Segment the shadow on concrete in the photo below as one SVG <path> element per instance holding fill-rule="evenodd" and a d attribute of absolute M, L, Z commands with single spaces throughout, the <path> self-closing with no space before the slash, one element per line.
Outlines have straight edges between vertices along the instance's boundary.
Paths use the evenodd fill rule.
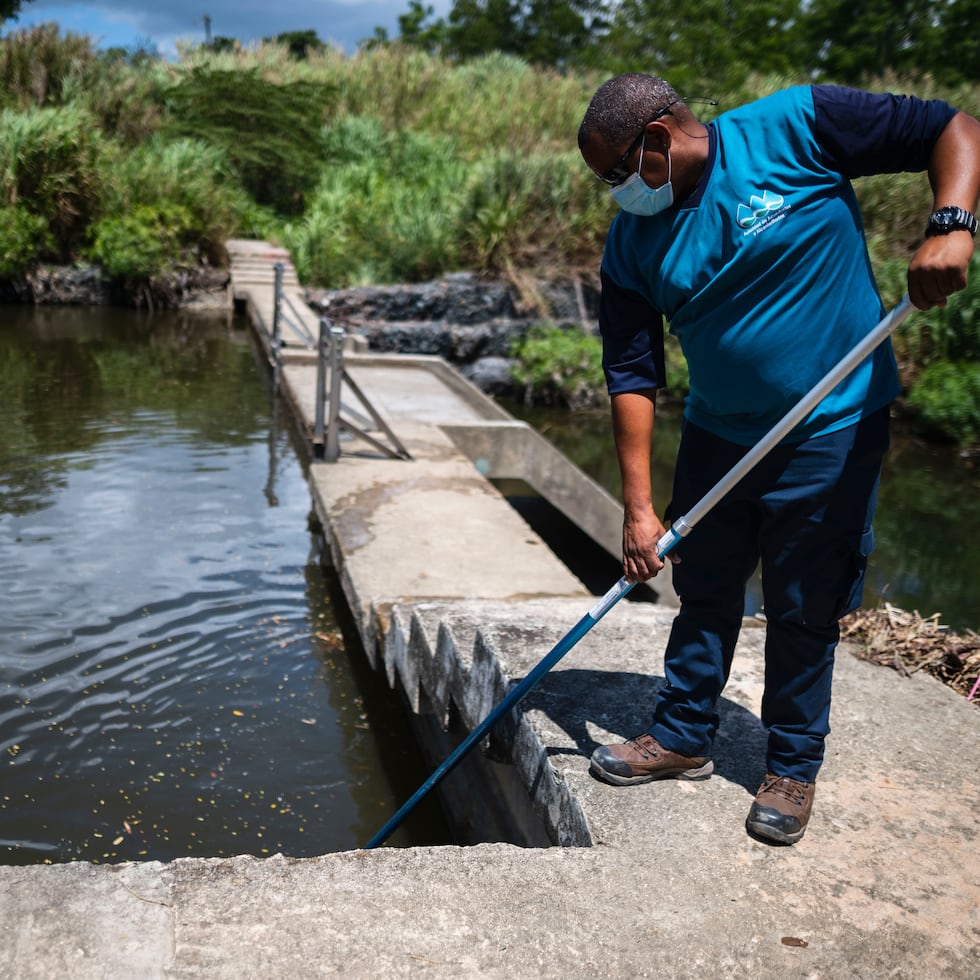
<path fill-rule="evenodd" d="M 628 672 L 569 669 L 548 674 L 522 702 L 523 710 L 540 711 L 565 732 L 575 745 L 575 750 L 564 746 L 547 746 L 548 756 L 579 754 L 588 758 L 600 744 L 589 732 L 589 724 L 602 728 L 623 741 L 646 731 L 651 721 L 655 699 L 664 682 L 661 676 Z M 754 795 L 765 764 L 766 733 L 758 716 L 737 703 L 723 697 L 719 703 L 720 727 L 715 742 L 713 757 L 715 775 L 741 786 Z"/>

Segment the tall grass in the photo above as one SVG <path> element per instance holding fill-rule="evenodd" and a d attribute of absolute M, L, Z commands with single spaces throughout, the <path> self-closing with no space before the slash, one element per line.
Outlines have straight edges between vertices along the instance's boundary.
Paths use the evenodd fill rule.
<path fill-rule="evenodd" d="M 64 87 L 83 74 L 98 60 L 91 38 L 71 33 L 62 35 L 56 24 L 42 24 L 30 29 L 13 32 L 0 45 L 0 105 L 23 110 L 38 107 L 64 104 Z"/>
<path fill-rule="evenodd" d="M 424 279 L 461 267 L 524 281 L 570 274 L 595 277 L 613 205 L 579 159 L 575 138 L 582 113 L 602 76 L 537 69 L 501 53 L 459 63 L 396 45 L 363 49 L 351 57 L 331 46 L 296 60 L 284 45 L 260 44 L 220 53 L 187 46 L 176 63 L 95 52 L 89 40 L 37 27 L 0 40 L 0 276 L 19 275 L 35 261 L 93 256 L 122 278 L 140 277 L 171 262 L 217 261 L 222 237 L 239 234 L 276 238 L 291 249 L 303 282 L 324 287 Z M 932 197 L 925 176 L 900 174 L 858 180 L 857 189 L 883 297 L 891 305 L 904 293 L 906 264 L 921 238 Z M 976 323 L 980 274 L 974 262 L 970 289 L 944 310 L 910 317 L 895 340 L 905 384 L 913 387 L 924 369 L 940 361 L 970 365 L 980 360 Z M 980 83 L 945 89 L 932 80 L 888 76 L 869 85 L 877 89 L 945 99 L 973 114 L 980 112 Z M 728 91 L 687 92 L 720 100 L 719 108 L 695 107 L 702 119 L 793 84 L 806 83 L 805 77 L 755 75 Z"/>
<path fill-rule="evenodd" d="M 0 106 L 19 110 L 74 105 L 89 112 L 104 131 L 132 146 L 155 130 L 161 120 L 162 94 L 174 66 L 152 59 L 129 60 L 118 54 L 97 52 L 90 38 L 72 33 L 62 34 L 55 24 L 42 24 L 29 29 L 12 32 L 0 42 Z"/>
<path fill-rule="evenodd" d="M 93 121 L 87 112 L 74 106 L 53 108 L 31 108 L 21 112 L 9 109 L 0 111 L 0 203 L 21 217 L 8 220 L 8 228 L 17 225 L 23 229 L 27 214 L 44 220 L 44 232 L 35 240 L 36 258 L 69 260 L 82 241 L 98 200 L 98 157 L 102 148 L 93 129 Z"/>
<path fill-rule="evenodd" d="M 131 152 L 115 146 L 103 159 L 101 214 L 90 229 L 91 244 L 85 253 L 113 275 L 130 282 L 162 273 L 168 266 L 196 264 L 202 258 L 216 265 L 224 260 L 224 241 L 237 230 L 239 211 L 245 207 L 245 195 L 233 177 L 230 163 L 222 150 L 199 141 L 181 139 L 170 141 L 158 135 Z"/>
<path fill-rule="evenodd" d="M 457 164 L 455 143 L 446 137 L 388 130 L 380 119 L 346 115 L 324 128 L 320 144 L 324 163 L 319 183 L 302 220 L 282 226 L 282 241 L 290 250 L 302 280 L 339 286 L 400 280 L 417 281 L 456 267 L 459 261 L 458 240 L 461 167 Z"/>

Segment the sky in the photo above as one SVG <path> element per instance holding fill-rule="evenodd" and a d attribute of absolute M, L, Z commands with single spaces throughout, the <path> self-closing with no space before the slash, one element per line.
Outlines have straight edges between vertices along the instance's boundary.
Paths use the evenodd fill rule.
<path fill-rule="evenodd" d="M 286 0 L 282 4 L 263 0 L 93 0 L 78 3 L 70 0 L 24 0 L 16 20 L 2 24 L 4 33 L 46 22 L 56 22 L 64 33 L 86 34 L 95 39 L 100 47 L 154 47 L 165 58 L 176 56 L 178 39 L 200 44 L 205 41 L 205 16 L 210 17 L 212 37 L 231 37 L 247 43 L 288 31 L 314 29 L 321 40 L 353 53 L 359 43 L 373 36 L 376 27 L 384 27 L 391 38 L 398 34 L 398 16 L 409 11 L 409 0 Z M 432 6 L 438 18 L 447 16 L 453 0 L 424 0 L 424 6 Z"/>

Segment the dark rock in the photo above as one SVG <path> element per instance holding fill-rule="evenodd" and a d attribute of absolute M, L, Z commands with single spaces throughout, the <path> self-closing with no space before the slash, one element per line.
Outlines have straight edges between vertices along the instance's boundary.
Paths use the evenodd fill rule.
<path fill-rule="evenodd" d="M 431 355 L 445 358 L 488 394 L 513 395 L 509 358 L 513 345 L 535 324 L 548 321 L 574 329 L 595 329 L 598 300 L 595 290 L 576 282 L 527 284 L 521 293 L 509 282 L 484 280 L 472 273 L 457 273 L 423 284 L 360 287 L 308 293 L 307 300 L 313 308 L 350 333 L 365 338 L 371 351 Z"/>
<path fill-rule="evenodd" d="M 460 373 L 487 394 L 498 396 L 513 396 L 516 390 L 514 383 L 511 377 L 511 360 L 505 357 L 490 356 L 480 358 L 473 362 L 460 368 Z"/>
<path fill-rule="evenodd" d="M 420 284 L 373 286 L 310 292 L 309 300 L 314 307 L 340 325 L 355 327 L 375 322 L 445 321 L 462 325 L 482 324 L 488 321 L 549 321 L 590 328 L 597 315 L 598 297 L 595 290 L 576 281 L 557 283 L 536 283 L 522 293 L 509 282 L 484 280 L 472 273 L 461 272 L 448 275 L 434 281 Z"/>
<path fill-rule="evenodd" d="M 493 319 L 482 323 L 467 324 L 445 320 L 421 321 L 396 321 L 370 320 L 354 327 L 352 331 L 367 339 L 370 349 L 385 352 L 438 355 L 453 363 L 467 363 L 482 357 L 495 356 L 504 357 L 508 355 L 512 342 L 524 335 L 532 321 L 513 319 Z"/>
<path fill-rule="evenodd" d="M 28 273 L 26 279 L 33 302 L 37 305 L 104 305 L 112 302 L 114 297 L 111 285 L 103 276 L 99 268 L 92 266 L 55 267 L 41 266 Z"/>
<path fill-rule="evenodd" d="M 37 305 L 113 305 L 186 310 L 198 312 L 214 311 L 225 312 L 231 309 L 229 270 L 200 265 L 192 268 L 175 269 L 166 275 L 154 278 L 147 284 L 130 288 L 108 279 L 97 266 L 40 266 L 30 271 L 23 279 L 0 283 L 0 300 L 7 302 L 33 303 Z"/>
<path fill-rule="evenodd" d="M 484 281 L 472 273 L 455 273 L 427 283 L 412 285 L 371 286 L 321 292 L 311 297 L 324 314 L 341 324 L 356 325 L 370 321 L 398 321 L 449 320 L 461 324 L 479 323 L 491 318 L 514 317 L 517 312 L 511 289 L 506 283 Z"/>

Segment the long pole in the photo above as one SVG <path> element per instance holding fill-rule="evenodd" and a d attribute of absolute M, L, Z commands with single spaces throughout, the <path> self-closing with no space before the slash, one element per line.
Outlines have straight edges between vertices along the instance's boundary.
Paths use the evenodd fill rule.
<path fill-rule="evenodd" d="M 657 544 L 657 557 L 665 557 L 722 498 L 740 480 L 822 401 L 824 397 L 882 343 L 915 308 L 906 295 L 899 304 L 850 352 L 843 358 L 689 511 L 675 522 Z M 446 759 L 364 847 L 371 849 L 383 844 L 418 804 L 459 762 L 473 746 L 484 738 L 498 721 L 518 704 L 540 681 L 636 583 L 629 583 L 624 576 L 564 635 L 552 649 L 503 699 Z"/>

